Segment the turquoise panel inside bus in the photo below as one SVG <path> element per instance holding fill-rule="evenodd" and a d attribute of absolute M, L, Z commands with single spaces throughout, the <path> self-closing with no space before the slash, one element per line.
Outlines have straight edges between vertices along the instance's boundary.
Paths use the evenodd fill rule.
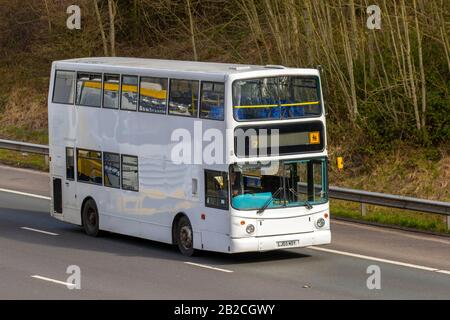
<path fill-rule="evenodd" d="M 265 192 L 263 193 L 243 194 L 235 196 L 232 200 L 232 204 L 234 208 L 239 209 L 250 209 L 259 208 L 263 206 L 272 197 L 272 193 L 270 192 Z M 270 207 L 272 206 L 272 202 L 269 206 Z"/>

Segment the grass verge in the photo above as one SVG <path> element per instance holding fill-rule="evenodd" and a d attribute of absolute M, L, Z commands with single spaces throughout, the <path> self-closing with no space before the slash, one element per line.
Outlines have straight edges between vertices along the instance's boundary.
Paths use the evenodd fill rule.
<path fill-rule="evenodd" d="M 366 215 L 362 217 L 360 210 L 360 204 L 357 203 L 339 200 L 331 200 L 330 207 L 331 215 L 338 217 L 342 217 L 379 223 L 387 225 L 392 225 L 421 230 L 450 234 L 450 232 L 447 228 L 445 216 L 434 214 L 424 213 L 392 208 L 383 207 L 371 205 L 366 205 Z"/>

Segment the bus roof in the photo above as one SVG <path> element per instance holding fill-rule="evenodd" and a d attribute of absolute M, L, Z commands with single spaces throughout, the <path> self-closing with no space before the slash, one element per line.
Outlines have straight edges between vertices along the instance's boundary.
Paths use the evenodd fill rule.
<path fill-rule="evenodd" d="M 318 74 L 318 69 L 304 69 L 290 68 L 278 65 L 268 65 L 264 66 L 260 65 L 252 65 L 225 63 L 203 62 L 192 61 L 172 60 L 138 58 L 116 57 L 91 57 L 89 58 L 80 58 L 56 61 L 55 63 L 64 65 L 68 64 L 75 65 L 79 65 L 79 67 L 97 65 L 104 67 L 133 68 L 174 72 L 194 72 L 209 73 L 219 75 L 225 75 L 277 69 L 284 70 L 288 69 L 292 70 L 294 69 L 306 74 Z"/>

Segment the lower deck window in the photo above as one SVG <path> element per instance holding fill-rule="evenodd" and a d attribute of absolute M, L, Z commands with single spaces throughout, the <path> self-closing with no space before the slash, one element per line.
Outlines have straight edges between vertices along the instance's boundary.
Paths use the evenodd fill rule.
<path fill-rule="evenodd" d="M 205 193 L 205 206 L 228 210 L 228 180 L 227 173 L 223 172 L 215 171 L 205 170 L 205 184 L 206 188 Z"/>
<path fill-rule="evenodd" d="M 122 189 L 127 190 L 135 191 L 139 191 L 139 187 L 138 166 L 138 158 L 134 156 L 122 155 Z"/>
<path fill-rule="evenodd" d="M 66 179 L 69 180 L 74 180 L 74 149 L 72 148 L 66 147 Z"/>
<path fill-rule="evenodd" d="M 103 152 L 103 159 L 104 181 L 104 185 L 108 187 L 120 188 L 120 158 L 119 154 L 115 153 Z"/>
<path fill-rule="evenodd" d="M 77 181 L 90 183 L 102 185 L 102 153 L 98 151 L 86 150 L 81 149 L 77 149 Z"/>

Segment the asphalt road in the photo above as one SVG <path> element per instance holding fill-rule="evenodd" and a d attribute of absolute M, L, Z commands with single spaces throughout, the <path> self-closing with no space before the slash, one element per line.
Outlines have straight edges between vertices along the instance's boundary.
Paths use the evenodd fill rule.
<path fill-rule="evenodd" d="M 203 252 L 192 258 L 183 257 L 175 247 L 150 241 L 108 233 L 100 238 L 92 238 L 85 235 L 81 228 L 57 221 L 48 215 L 48 199 L 32 196 L 25 193 L 48 196 L 48 178 L 46 174 L 0 166 L 0 299 L 381 299 L 450 299 L 450 238 L 441 237 L 336 221 L 332 222 L 332 244 L 324 247 L 295 249 L 261 253 L 231 255 Z M 81 271 L 81 289 L 69 290 L 65 284 L 69 275 L 66 271 L 69 265 L 78 265 Z M 373 264 L 380 268 L 381 289 L 367 289 L 367 268 Z M 14 193 L 6 190 L 16 190 L 24 193 Z"/>

